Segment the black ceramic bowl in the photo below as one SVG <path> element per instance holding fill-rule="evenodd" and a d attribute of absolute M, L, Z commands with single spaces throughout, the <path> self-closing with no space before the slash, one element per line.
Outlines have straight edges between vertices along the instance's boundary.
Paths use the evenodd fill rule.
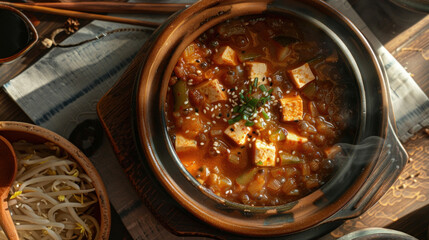
<path fill-rule="evenodd" d="M 156 177 L 170 195 L 187 210 L 204 221 L 218 228 L 237 234 L 249 236 L 273 236 L 288 235 L 292 238 L 303 238 L 312 237 L 325 232 L 337 225 L 339 221 L 359 215 L 374 203 L 392 184 L 404 166 L 407 156 L 395 135 L 389 117 L 388 88 L 376 56 L 364 37 L 350 21 L 323 1 L 299 0 L 270 1 L 266 0 L 255 0 L 230 1 L 211 0 L 198 2 L 187 9 L 173 16 L 157 30 L 145 46 L 147 54 L 142 64 L 141 72 L 135 88 L 134 105 L 134 122 L 136 138 L 140 153 L 150 167 Z M 181 163 L 167 134 L 164 112 L 164 105 L 170 76 L 179 57 L 187 45 L 205 31 L 219 23 L 238 16 L 260 14 L 264 13 L 284 14 L 311 23 L 329 36 L 341 51 L 341 56 L 346 60 L 351 77 L 349 84 L 355 86 L 352 102 L 356 102 L 356 112 L 357 124 L 351 144 L 343 144 L 347 156 L 330 181 L 309 195 L 289 204 L 269 207 L 256 207 L 230 202 L 213 194 L 194 179 Z"/>

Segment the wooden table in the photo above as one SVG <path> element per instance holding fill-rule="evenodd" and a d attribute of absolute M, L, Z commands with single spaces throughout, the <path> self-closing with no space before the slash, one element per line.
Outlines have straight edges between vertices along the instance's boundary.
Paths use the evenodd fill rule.
<path fill-rule="evenodd" d="M 371 208 L 358 218 L 346 221 L 343 225 L 329 234 L 323 239 L 333 239 L 351 231 L 368 227 L 385 227 L 400 230 L 421 239 L 428 239 L 429 209 L 429 131 L 425 128 L 404 144 L 408 152 L 410 159 L 399 178 L 386 194 Z M 429 96 L 429 15 L 409 11 L 398 7 L 387 1 L 349 0 L 373 32 L 398 61 L 405 67 L 425 93 Z M 39 43 L 22 58 L 10 64 L 0 65 L 0 84 L 4 84 L 31 65 L 48 51 Z M 28 122 L 32 122 L 10 97 L 1 89 L 0 94 L 0 120 L 10 120 Z M 33 19 L 37 19 L 41 23 L 36 27 L 42 38 L 48 35 L 55 29 L 62 26 L 67 18 L 33 14 Z M 113 221 L 112 235 L 112 239 L 125 239 L 129 238 L 117 217 Z"/>

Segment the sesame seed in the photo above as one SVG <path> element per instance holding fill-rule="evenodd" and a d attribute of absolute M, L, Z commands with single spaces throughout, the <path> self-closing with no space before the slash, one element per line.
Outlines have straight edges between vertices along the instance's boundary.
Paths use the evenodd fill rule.
<path fill-rule="evenodd" d="M 186 119 L 190 119 L 192 117 L 187 116 Z"/>

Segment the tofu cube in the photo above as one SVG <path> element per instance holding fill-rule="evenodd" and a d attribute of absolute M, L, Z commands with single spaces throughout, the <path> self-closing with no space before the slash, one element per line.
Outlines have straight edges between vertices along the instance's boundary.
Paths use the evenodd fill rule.
<path fill-rule="evenodd" d="M 204 82 L 197 86 L 197 90 L 204 96 L 208 103 L 211 103 L 221 101 L 225 101 L 227 100 L 227 96 L 219 82 L 218 79 L 212 79 L 214 80 L 209 80 Z"/>
<path fill-rule="evenodd" d="M 227 65 L 234 66 L 238 65 L 238 60 L 236 52 L 230 47 L 228 46 L 224 47 L 222 47 L 214 57 L 213 60 L 216 64 L 223 65 Z"/>
<path fill-rule="evenodd" d="M 243 145 L 246 143 L 247 135 L 252 129 L 244 124 L 247 122 L 244 120 L 240 120 L 242 121 L 237 122 L 232 125 L 228 126 L 227 130 L 226 128 L 224 132 L 224 133 L 238 145 Z"/>
<path fill-rule="evenodd" d="M 300 144 L 307 142 L 308 142 L 308 139 L 305 137 L 300 136 L 294 133 L 289 131 L 287 136 L 286 139 L 285 144 L 294 146 Z"/>
<path fill-rule="evenodd" d="M 197 141 L 192 139 L 187 138 L 181 135 L 176 135 L 175 142 L 175 148 L 177 153 L 190 151 L 198 149 L 197 148 Z"/>
<path fill-rule="evenodd" d="M 254 162 L 256 166 L 261 166 L 268 167 L 275 166 L 276 152 L 276 147 L 272 144 L 268 144 L 265 142 L 261 140 L 257 139 L 254 143 L 253 154 L 254 152 Z"/>
<path fill-rule="evenodd" d="M 246 67 L 248 71 L 248 75 L 250 80 L 253 82 L 256 79 L 254 78 L 258 78 L 258 86 L 263 84 L 264 85 L 268 84 L 268 78 L 267 80 L 268 71 L 266 63 L 258 62 L 245 62 Z"/>
<path fill-rule="evenodd" d="M 293 97 L 288 97 L 280 99 L 282 115 L 282 120 L 285 121 L 290 121 L 303 120 L 303 103 L 302 98 L 298 95 Z"/>
<path fill-rule="evenodd" d="M 299 67 L 288 71 L 289 74 L 294 83 L 298 89 L 302 88 L 304 86 L 315 79 L 315 77 L 308 63 L 305 63 L 305 64 Z"/>

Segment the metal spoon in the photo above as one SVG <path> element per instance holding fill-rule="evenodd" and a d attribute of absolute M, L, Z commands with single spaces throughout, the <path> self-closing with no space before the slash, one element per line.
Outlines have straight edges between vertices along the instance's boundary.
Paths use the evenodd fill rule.
<path fill-rule="evenodd" d="M 8 201 L 8 196 L 10 188 L 13 183 L 17 173 L 17 160 L 13 148 L 11 144 L 8 140 L 1 136 L 0 137 L 0 225 L 5 233 L 9 240 L 19 240 L 18 235 L 14 224 L 9 211 Z"/>

